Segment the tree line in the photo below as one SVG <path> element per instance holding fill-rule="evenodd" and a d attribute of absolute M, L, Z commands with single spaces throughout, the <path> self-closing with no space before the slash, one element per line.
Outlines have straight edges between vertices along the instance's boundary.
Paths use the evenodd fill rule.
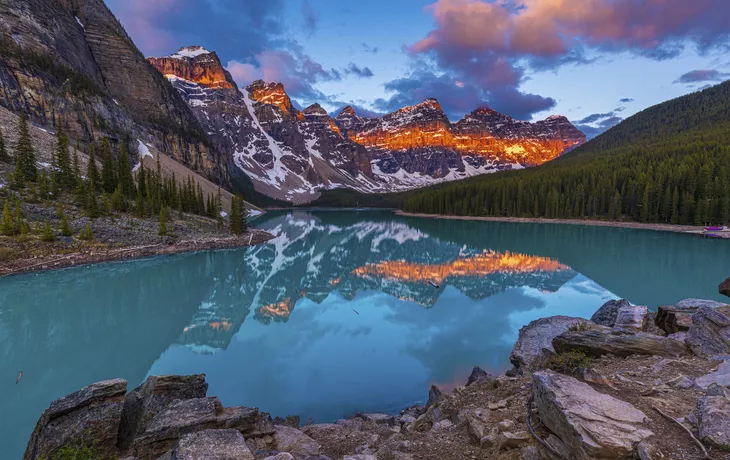
<path fill-rule="evenodd" d="M 462 215 L 469 216 L 621 219 L 652 223 L 665 223 L 695 225 L 724 225 L 730 222 L 730 82 L 647 109 L 632 117 L 585 145 L 552 162 L 536 168 L 494 174 L 431 188 L 415 194 L 403 202 L 402 209 L 408 212 Z"/>
<path fill-rule="evenodd" d="M 36 201 L 56 200 L 64 193 L 72 194 L 74 203 L 89 217 L 96 218 L 118 212 L 133 212 L 137 217 L 144 218 L 157 215 L 160 220 L 159 234 L 167 235 L 167 222 L 171 209 L 177 211 L 180 218 L 186 213 L 204 216 L 218 220 L 221 226 L 224 214 L 220 186 L 216 194 L 204 194 L 201 185 L 190 176 L 178 181 L 174 172 L 169 176 L 163 175 L 159 155 L 154 169 L 147 169 L 141 161 L 133 170 L 124 142 L 120 142 L 117 149 L 112 148 L 112 140 L 108 137 L 103 138 L 99 144 L 91 144 L 88 148 L 88 161 L 84 176 L 81 170 L 77 142 L 71 155 L 69 139 L 59 122 L 56 127 L 56 145 L 49 168 L 39 168 L 35 152 L 29 132 L 27 115 L 21 114 L 18 129 L 18 141 L 14 153 L 11 157 L 0 130 L 0 162 L 14 164 L 14 170 L 9 174 L 10 188 L 14 190 L 27 189 Z M 17 235 L 22 233 L 24 229 L 21 204 L 17 195 L 12 195 L 6 201 L 3 210 L 0 233 Z M 243 198 L 236 196 L 234 202 L 238 221 L 231 220 L 230 226 L 232 233 L 239 234 L 246 230 L 246 213 Z"/>

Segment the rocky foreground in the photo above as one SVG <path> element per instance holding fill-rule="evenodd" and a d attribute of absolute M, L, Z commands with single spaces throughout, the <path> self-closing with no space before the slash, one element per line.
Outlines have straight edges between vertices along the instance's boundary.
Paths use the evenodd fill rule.
<path fill-rule="evenodd" d="M 505 375 L 495 377 L 476 367 L 466 384 L 447 394 L 432 386 L 426 405 L 407 408 L 398 415 L 360 413 L 332 424 L 300 424 L 299 417 L 275 418 L 254 408 L 239 407 L 225 408 L 216 397 L 208 397 L 205 376 L 151 376 L 140 386 L 127 394 L 127 382 L 120 379 L 96 383 L 53 402 L 40 418 L 28 444 L 24 459 L 114 458 L 146 460 L 241 459 L 293 460 L 522 459 L 719 459 L 730 458 L 730 392 L 730 304 L 688 298 L 675 305 L 660 307 L 656 313 L 624 301 L 609 301 L 588 320 L 561 316 L 539 319 L 522 328 L 510 358 L 515 367 Z M 730 294 L 730 278 L 720 286 L 721 293 Z"/>

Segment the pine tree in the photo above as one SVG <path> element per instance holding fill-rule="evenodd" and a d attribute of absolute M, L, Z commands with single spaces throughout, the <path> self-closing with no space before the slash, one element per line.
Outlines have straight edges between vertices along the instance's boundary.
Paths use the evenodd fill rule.
<path fill-rule="evenodd" d="M 117 170 L 118 176 L 118 186 L 121 186 L 124 196 L 131 198 L 135 195 L 135 189 L 131 166 L 125 144 L 122 142 L 118 154 Z"/>
<path fill-rule="evenodd" d="M 79 239 L 87 241 L 93 241 L 94 238 L 92 229 L 90 223 L 87 223 L 86 225 L 81 231 L 79 235 Z"/>
<path fill-rule="evenodd" d="M 55 155 L 58 170 L 57 172 L 60 179 L 59 182 L 65 189 L 70 189 L 75 184 L 73 171 L 69 154 L 68 138 L 64 132 L 60 120 L 56 130 L 57 143 Z"/>
<path fill-rule="evenodd" d="M 166 207 L 162 207 L 159 214 L 159 218 L 158 235 L 161 236 L 166 236 L 167 234 L 167 217 L 168 211 Z"/>
<path fill-rule="evenodd" d="M 19 184 L 23 184 L 27 181 L 34 182 L 37 178 L 38 174 L 34 149 L 32 143 L 28 129 L 28 122 L 27 115 L 23 112 L 20 117 L 18 132 L 18 140 L 16 148 L 16 160 L 15 179 Z"/>
<path fill-rule="evenodd" d="M 48 220 L 46 219 L 44 224 L 43 231 L 43 232 L 40 239 L 45 242 L 51 242 L 56 241 L 56 237 L 50 225 Z"/>
<path fill-rule="evenodd" d="M 101 175 L 102 189 L 108 193 L 113 193 L 116 186 L 116 176 L 114 160 L 113 159 L 111 146 L 108 136 L 102 139 L 100 153 L 102 164 Z"/>
<path fill-rule="evenodd" d="M 142 218 L 146 217 L 146 213 L 144 199 L 142 192 L 142 188 L 139 186 L 135 203 L 135 213 L 138 217 Z"/>
<path fill-rule="evenodd" d="M 0 222 L 0 234 L 7 236 L 11 236 L 16 234 L 16 227 L 10 205 L 10 200 L 6 200 L 3 210 L 2 216 L 2 220 Z"/>
<path fill-rule="evenodd" d="M 238 204 L 238 195 L 232 197 L 231 203 L 230 222 L 230 229 L 231 233 L 235 235 L 239 235 L 243 233 L 242 218 L 240 211 L 240 207 Z"/>
<path fill-rule="evenodd" d="M 127 200 L 123 192 L 123 188 L 121 183 L 119 183 L 116 188 L 111 200 L 111 207 L 113 211 L 120 212 L 126 212 L 127 208 Z"/>
<path fill-rule="evenodd" d="M 66 237 L 70 237 L 73 234 L 66 215 L 61 209 L 61 234 Z"/>
<path fill-rule="evenodd" d="M 87 193 L 85 201 L 85 208 L 87 216 L 93 218 L 99 217 L 100 212 L 96 194 L 96 185 L 93 180 L 90 180 L 88 188 L 86 190 Z"/>
<path fill-rule="evenodd" d="M 10 163 L 10 157 L 7 151 L 3 135 L 2 130 L 0 130 L 0 162 L 9 163 Z"/>
<path fill-rule="evenodd" d="M 89 160 L 87 168 L 87 172 L 86 176 L 90 184 L 93 184 L 97 191 L 99 187 L 100 179 L 99 172 L 96 164 L 95 153 L 95 149 L 92 144 L 89 148 Z"/>
<path fill-rule="evenodd" d="M 49 196 L 50 190 L 50 185 L 49 181 L 48 176 L 44 169 L 40 176 L 39 185 L 39 194 L 40 194 L 39 198 L 42 200 L 47 200 Z"/>

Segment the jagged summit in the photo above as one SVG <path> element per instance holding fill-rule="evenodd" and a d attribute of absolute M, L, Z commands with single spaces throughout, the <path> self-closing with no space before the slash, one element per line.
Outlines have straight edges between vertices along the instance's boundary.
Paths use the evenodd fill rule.
<path fill-rule="evenodd" d="M 321 107 L 319 103 L 315 103 L 301 111 L 306 115 L 326 116 L 328 117 L 329 116 L 325 109 Z"/>
<path fill-rule="evenodd" d="M 232 89 L 237 87 L 231 76 L 224 68 L 216 53 L 210 51 L 200 46 L 182 47 L 177 53 L 164 57 L 151 57 L 146 59 L 165 76 L 173 76 L 185 80 L 203 85 L 210 88 L 221 88 Z"/>
<path fill-rule="evenodd" d="M 357 116 L 357 114 L 355 110 L 352 106 L 348 105 L 343 108 L 340 112 L 338 116 L 338 118 L 345 116 Z"/>
<path fill-rule="evenodd" d="M 295 110 L 287 93 L 286 92 L 283 84 L 278 82 L 266 82 L 262 80 L 257 80 L 250 84 L 246 89 L 253 99 L 259 103 L 272 105 L 277 107 L 286 115 L 292 115 Z"/>

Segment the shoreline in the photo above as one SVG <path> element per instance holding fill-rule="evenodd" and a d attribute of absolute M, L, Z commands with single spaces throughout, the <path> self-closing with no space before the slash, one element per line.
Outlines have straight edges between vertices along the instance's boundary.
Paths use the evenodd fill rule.
<path fill-rule="evenodd" d="M 16 275 L 57 270 L 109 262 L 142 259 L 162 255 L 168 255 L 209 250 L 232 249 L 262 244 L 276 237 L 265 231 L 253 229 L 239 237 L 217 237 L 141 246 L 93 247 L 87 247 L 82 250 L 66 254 L 62 256 L 58 254 L 51 256 L 35 258 L 24 258 L 5 263 L 0 263 L 0 279 Z"/>
<path fill-rule="evenodd" d="M 625 228 L 649 230 L 705 236 L 704 227 L 668 224 L 654 224 L 625 221 L 608 221 L 584 219 L 558 219 L 536 218 L 499 217 L 456 216 L 452 215 L 408 213 L 397 209 L 394 213 L 396 216 L 438 219 L 514 223 L 528 223 L 551 224 L 576 225 L 603 227 Z M 730 232 L 718 232 L 712 234 L 715 238 L 730 239 Z"/>

